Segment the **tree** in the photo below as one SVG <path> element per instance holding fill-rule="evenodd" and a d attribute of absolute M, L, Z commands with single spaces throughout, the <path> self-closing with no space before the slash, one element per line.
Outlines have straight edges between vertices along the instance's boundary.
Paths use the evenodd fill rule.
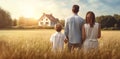
<path fill-rule="evenodd" d="M 25 18 L 22 16 L 23 17 L 19 17 L 18 24 L 20 26 L 25 26 Z"/>
<path fill-rule="evenodd" d="M 18 24 L 20 26 L 37 26 L 38 25 L 38 21 L 36 19 L 32 18 L 19 17 Z"/>
<path fill-rule="evenodd" d="M 13 26 L 17 26 L 17 20 L 15 18 L 13 21 Z"/>
<path fill-rule="evenodd" d="M 114 26 L 116 23 L 117 22 L 115 18 L 111 16 L 106 16 L 106 25 L 104 26 L 109 27 L 114 27 Z"/>
<path fill-rule="evenodd" d="M 116 25 L 120 30 L 120 15 L 116 14 L 114 14 L 114 17 L 117 21 L 117 25 Z"/>
<path fill-rule="evenodd" d="M 0 28 L 3 28 L 12 26 L 12 20 L 10 15 L 9 12 L 6 11 L 1 8 L 0 9 Z"/>

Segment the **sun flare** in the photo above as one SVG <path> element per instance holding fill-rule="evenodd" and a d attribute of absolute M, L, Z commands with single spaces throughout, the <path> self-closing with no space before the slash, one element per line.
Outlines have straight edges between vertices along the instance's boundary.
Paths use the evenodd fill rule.
<path fill-rule="evenodd" d="M 34 17 L 34 12 L 35 12 L 34 8 L 33 8 L 29 6 L 26 5 L 22 7 L 22 16 L 29 18 Z"/>

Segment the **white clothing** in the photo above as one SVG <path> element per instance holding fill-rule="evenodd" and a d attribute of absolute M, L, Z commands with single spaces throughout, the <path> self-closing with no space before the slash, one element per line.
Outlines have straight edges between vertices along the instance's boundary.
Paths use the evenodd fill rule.
<path fill-rule="evenodd" d="M 84 24 L 85 31 L 86 35 L 86 38 L 83 45 L 84 50 L 87 51 L 91 49 L 95 49 L 98 48 L 98 42 L 97 38 L 98 34 L 99 24 L 97 23 L 95 23 L 93 27 L 89 27 L 91 26 L 88 24 Z"/>
<path fill-rule="evenodd" d="M 51 37 L 50 40 L 53 44 L 53 46 L 52 51 L 56 52 L 57 51 L 62 51 L 64 47 L 64 45 L 65 35 L 60 32 L 58 32 L 54 33 Z"/>

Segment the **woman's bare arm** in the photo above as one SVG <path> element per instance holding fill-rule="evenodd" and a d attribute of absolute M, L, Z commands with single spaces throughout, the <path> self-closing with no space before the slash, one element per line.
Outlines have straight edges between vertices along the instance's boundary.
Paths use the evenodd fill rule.
<path fill-rule="evenodd" d="M 82 29 L 82 44 L 86 38 L 85 29 L 83 24 Z"/>
<path fill-rule="evenodd" d="M 99 23 L 98 34 L 98 38 L 102 37 L 101 36 L 101 25 Z"/>

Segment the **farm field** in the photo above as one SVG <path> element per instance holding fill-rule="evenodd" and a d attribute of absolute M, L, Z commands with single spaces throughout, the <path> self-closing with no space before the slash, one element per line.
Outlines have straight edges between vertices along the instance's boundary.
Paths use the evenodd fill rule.
<path fill-rule="evenodd" d="M 93 53 L 87 53 L 89 54 L 85 55 L 80 51 L 79 53 L 77 52 L 72 53 L 72 54 L 68 52 L 67 51 L 67 44 L 65 44 L 65 50 L 64 52 L 55 54 L 51 52 L 52 45 L 51 44 L 49 38 L 50 40 L 51 33 L 52 35 L 55 31 L 56 30 L 48 29 L 50 30 L 44 29 L 40 29 L 42 30 L 0 30 L 0 59 L 89 59 L 87 58 L 92 59 L 119 59 L 120 57 L 120 31 L 102 31 L 102 35 L 100 39 L 99 40 L 99 47 L 100 51 L 97 53 L 91 52 Z"/>

